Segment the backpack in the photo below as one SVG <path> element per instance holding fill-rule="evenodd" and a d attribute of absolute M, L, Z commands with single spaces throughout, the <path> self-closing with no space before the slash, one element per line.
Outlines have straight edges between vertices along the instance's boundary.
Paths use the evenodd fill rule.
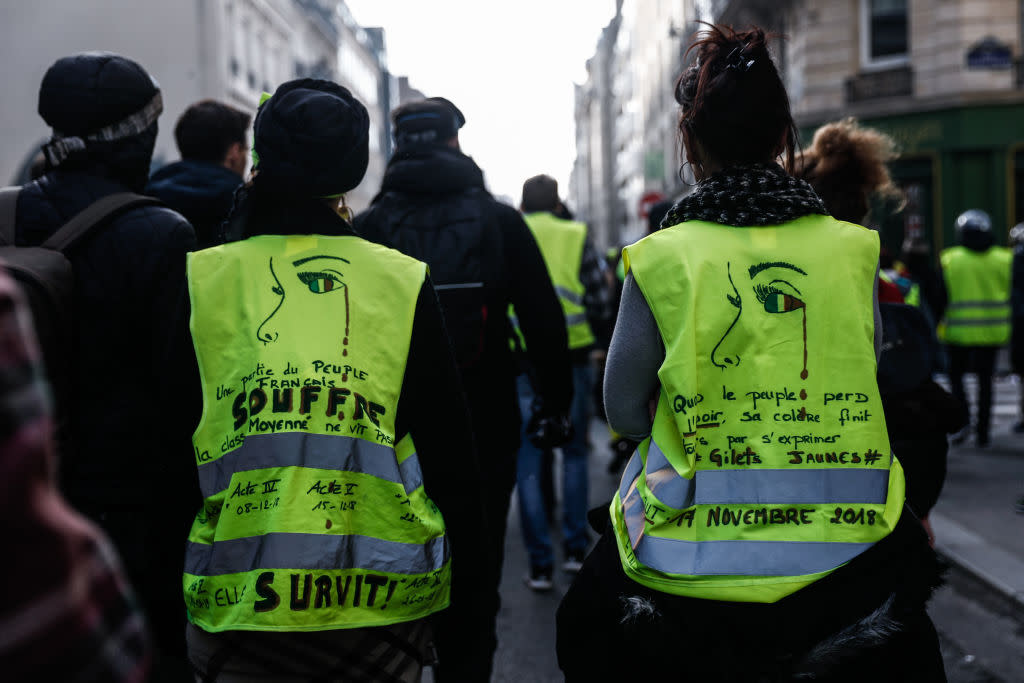
<path fill-rule="evenodd" d="M 915 389 L 931 379 L 932 372 L 938 365 L 940 352 L 935 333 L 921 309 L 907 304 L 880 303 L 883 334 L 882 348 L 878 367 L 878 385 L 883 394 L 907 392 Z"/>
<path fill-rule="evenodd" d="M 499 324 L 507 326 L 504 310 L 492 311 L 487 308 L 495 277 L 499 277 L 504 267 L 500 255 L 501 230 L 493 223 L 493 214 L 485 204 L 493 199 L 485 191 L 474 188 L 452 200 L 439 204 L 423 202 L 410 207 L 403 202 L 398 209 L 386 204 L 373 213 L 384 222 L 366 226 L 366 237 L 426 263 L 436 291 L 455 358 L 462 371 L 469 370 L 479 365 L 486 354 L 488 325 Z"/>
<path fill-rule="evenodd" d="M 160 204 L 158 199 L 131 193 L 117 193 L 101 198 L 81 211 L 48 238 L 40 247 L 15 246 L 17 200 L 21 187 L 0 188 L 0 263 L 20 287 L 32 316 L 33 325 L 42 355 L 43 365 L 51 392 L 56 423 L 58 454 L 65 458 L 72 450 L 69 437 L 69 420 L 73 379 L 73 340 L 74 272 L 65 252 L 87 235 L 121 211 L 138 206 Z"/>

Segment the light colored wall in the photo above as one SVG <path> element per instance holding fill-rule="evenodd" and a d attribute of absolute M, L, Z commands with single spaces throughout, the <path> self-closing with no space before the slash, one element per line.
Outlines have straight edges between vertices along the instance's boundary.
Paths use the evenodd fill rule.
<path fill-rule="evenodd" d="M 911 0 L 909 4 L 910 64 L 914 73 L 914 95 L 895 105 L 905 110 L 980 93 L 993 93 L 1015 90 L 1013 70 L 974 70 L 966 68 L 966 54 L 970 47 L 984 37 L 991 36 L 1011 46 L 1015 55 L 1021 55 L 1020 35 L 1021 21 L 1019 0 Z M 813 120 L 820 115 L 837 116 L 846 114 L 871 115 L 880 104 L 869 101 L 850 106 L 846 103 L 844 84 L 847 78 L 872 70 L 861 62 L 861 0 L 798 0 L 788 14 L 789 60 L 786 73 L 795 116 Z"/>
<path fill-rule="evenodd" d="M 178 157 L 172 136 L 173 122 L 188 104 L 204 95 L 204 82 L 198 59 L 200 54 L 198 23 L 202 0 L 101 0 L 69 2 L 65 0 L 32 0 L 25 2 L 4 2 L 0 8 L 0 82 L 4 84 L 0 105 L 0 182 L 8 182 L 23 160 L 50 132 L 36 112 L 39 86 L 46 69 L 60 57 L 89 50 L 103 50 L 117 52 L 135 59 L 160 82 L 166 111 L 161 117 L 157 153 L 171 159 Z"/>
<path fill-rule="evenodd" d="M 25 159 L 50 132 L 36 113 L 39 84 L 47 68 L 60 56 L 96 49 L 118 52 L 137 61 L 159 81 L 166 107 L 159 121 L 160 132 L 153 160 L 166 163 L 180 158 L 173 139 L 173 126 L 185 107 L 202 98 L 217 98 L 254 113 L 262 90 L 273 91 L 281 83 L 295 77 L 295 61 L 310 65 L 323 58 L 368 107 L 377 132 L 382 123 L 376 102 L 381 71 L 369 46 L 353 39 L 359 27 L 348 27 L 343 40 L 352 39 L 352 58 L 343 60 L 336 47 L 308 23 L 304 11 L 291 0 L 30 0 L 0 3 L 0 80 L 4 85 L 4 95 L 0 100 L 0 182 L 7 183 Z M 385 160 L 377 139 L 371 154 L 371 168 L 362 189 L 363 206 L 378 188 Z M 237 75 L 230 71 L 231 60 L 238 62 Z M 346 80 L 344 72 L 360 77 Z"/>
<path fill-rule="evenodd" d="M 927 2 L 911 3 L 911 38 L 912 60 L 915 70 L 916 96 L 921 97 L 953 95 L 958 93 L 1009 89 L 1013 87 L 1013 70 L 970 70 L 965 67 L 965 56 L 970 46 L 987 36 L 992 36 L 1012 47 L 1014 54 L 1020 55 L 1019 34 L 1019 3 L 1015 0 L 931 0 Z"/>

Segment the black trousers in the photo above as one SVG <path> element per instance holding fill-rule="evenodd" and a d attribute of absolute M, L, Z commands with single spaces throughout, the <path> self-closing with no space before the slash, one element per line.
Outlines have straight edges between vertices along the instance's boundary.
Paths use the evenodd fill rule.
<path fill-rule="evenodd" d="M 972 371 L 976 374 L 978 381 L 976 432 L 980 441 L 987 441 L 989 436 L 993 387 L 993 377 L 998 346 L 964 346 L 948 345 L 950 382 L 953 395 L 966 406 L 970 405 L 967 399 L 963 381 L 964 374 Z"/>
<path fill-rule="evenodd" d="M 481 544 L 477 558 L 454 559 L 457 567 L 456 572 L 469 568 L 482 574 L 481 593 L 472 611 L 471 623 L 455 623 L 446 616 L 447 609 L 436 615 L 435 642 L 437 646 L 438 662 L 435 666 L 435 679 L 440 683 L 486 683 L 490 680 L 494 653 L 497 647 L 496 619 L 500 606 L 500 588 L 508 514 L 511 496 L 515 483 L 515 462 L 516 450 L 509 452 L 494 452 L 492 458 L 481 463 L 482 486 L 489 493 L 485 510 L 488 535 Z"/>

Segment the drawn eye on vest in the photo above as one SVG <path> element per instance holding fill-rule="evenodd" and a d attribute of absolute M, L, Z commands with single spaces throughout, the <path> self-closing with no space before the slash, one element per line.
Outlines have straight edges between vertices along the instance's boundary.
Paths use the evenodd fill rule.
<path fill-rule="evenodd" d="M 767 261 L 750 266 L 747 271 L 748 280 L 734 281 L 731 272 L 731 262 L 727 263 L 727 275 L 732 294 L 726 293 L 727 302 L 737 310 L 736 315 L 712 351 L 711 360 L 716 367 L 726 369 L 739 366 L 741 360 L 740 351 L 749 342 L 744 337 L 743 329 L 757 329 L 767 321 L 762 315 L 778 315 L 800 310 L 803 314 L 802 326 L 803 336 L 803 369 L 800 375 L 802 379 L 807 379 L 807 353 L 806 322 L 807 308 L 801 291 L 794 283 L 797 277 L 808 275 L 804 270 L 790 263 L 779 261 Z M 742 300 L 748 293 L 760 305 L 744 308 Z M 789 271 L 787 278 L 780 277 L 781 271 Z"/>
<path fill-rule="evenodd" d="M 344 287 L 344 284 L 340 278 L 341 273 L 334 271 L 326 271 L 324 272 L 300 272 L 296 273 L 299 280 L 308 287 L 310 291 L 316 294 L 322 294 L 338 290 L 340 287 Z"/>
<path fill-rule="evenodd" d="M 342 342 L 342 356 L 347 356 L 350 326 L 349 313 L 349 288 L 343 278 L 342 264 L 350 264 L 347 259 L 330 255 L 315 255 L 282 264 L 272 257 L 269 261 L 269 270 L 275 284 L 270 289 L 279 299 L 275 308 L 260 325 L 257 331 L 257 338 L 265 344 L 277 341 L 281 333 L 302 332 L 317 315 L 320 304 L 311 310 L 312 300 L 302 298 L 304 292 L 315 295 L 314 299 L 333 309 L 343 299 L 345 327 Z M 327 299 L 320 299 L 319 295 L 330 294 L 339 291 L 345 292 L 341 300 L 330 298 L 336 303 L 329 303 Z M 291 299 L 286 298 L 289 291 L 292 295 Z M 324 315 L 334 314 L 325 310 Z M 300 305 L 303 300 L 308 303 Z"/>
<path fill-rule="evenodd" d="M 797 296 L 802 296 L 797 288 L 785 280 L 774 280 L 766 284 L 754 284 L 754 291 L 755 296 L 766 312 L 775 314 L 789 312 L 799 309 L 805 308 L 805 303 Z M 794 291 L 795 295 L 786 290 Z"/>

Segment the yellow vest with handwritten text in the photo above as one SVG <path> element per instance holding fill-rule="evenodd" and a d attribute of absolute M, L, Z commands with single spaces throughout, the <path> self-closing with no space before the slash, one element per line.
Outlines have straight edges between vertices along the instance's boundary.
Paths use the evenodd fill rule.
<path fill-rule="evenodd" d="M 775 602 L 835 570 L 890 533 L 900 516 L 904 501 L 903 470 L 891 454 L 876 378 L 872 293 L 879 248 L 877 233 L 825 216 L 808 216 L 776 227 L 732 227 L 693 220 L 656 233 L 625 249 L 626 264 L 654 314 L 667 354 L 659 372 L 661 388 L 651 436 L 642 443 L 627 466 L 611 510 L 620 557 L 628 577 L 651 588 L 679 595 L 727 601 Z"/>
<path fill-rule="evenodd" d="M 426 274 L 425 264 L 355 236 L 261 236 L 189 254 L 188 263 L 192 334 L 201 375 L 204 403 L 202 419 L 192 439 L 204 502 L 189 533 L 183 588 L 190 621 L 208 631 L 239 630 L 306 631 L 383 625 L 420 618 L 448 606 L 451 560 L 443 518 L 426 493 L 415 448 L 408 435 L 396 443 L 395 419 L 409 348 L 416 302 Z"/>

